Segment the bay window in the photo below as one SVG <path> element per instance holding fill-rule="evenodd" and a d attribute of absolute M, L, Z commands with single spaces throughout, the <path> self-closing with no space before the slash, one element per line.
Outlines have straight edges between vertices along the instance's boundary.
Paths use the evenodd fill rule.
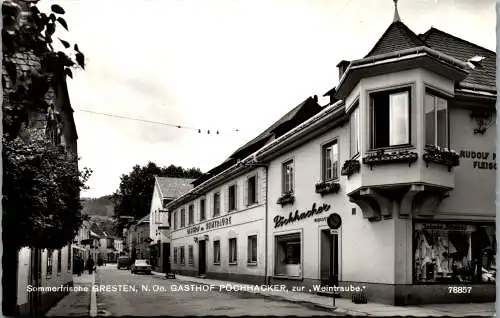
<path fill-rule="evenodd" d="M 425 144 L 435 146 L 446 148 L 449 148 L 448 135 L 448 111 L 447 100 L 437 96 L 429 92 L 427 92 L 425 96 Z"/>
<path fill-rule="evenodd" d="M 373 93 L 370 96 L 371 132 L 371 149 L 385 148 L 393 146 L 408 145 L 411 143 L 410 138 L 410 89 L 406 88 L 396 90 Z"/>

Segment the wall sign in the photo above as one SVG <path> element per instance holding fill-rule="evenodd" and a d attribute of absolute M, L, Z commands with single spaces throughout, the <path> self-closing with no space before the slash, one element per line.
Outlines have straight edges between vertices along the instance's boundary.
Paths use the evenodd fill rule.
<path fill-rule="evenodd" d="M 472 166 L 474 169 L 491 170 L 497 170 L 496 163 L 496 153 L 484 152 L 476 151 L 468 149 L 470 150 L 461 150 L 459 155 L 461 159 L 467 159 L 472 160 Z"/>
<path fill-rule="evenodd" d="M 302 220 L 329 210 L 330 209 L 330 205 L 325 203 L 321 206 L 317 208 L 316 207 L 316 203 L 313 203 L 312 208 L 312 209 L 305 212 L 299 213 L 299 209 L 294 212 L 296 213 L 290 212 L 288 218 L 286 218 L 283 216 L 275 216 L 273 220 L 275 224 L 275 228 L 277 228 L 297 221 Z"/>
<path fill-rule="evenodd" d="M 223 226 L 230 225 L 231 223 L 231 216 L 227 217 L 224 217 L 219 219 L 208 221 L 203 224 L 198 225 L 191 227 L 187 229 L 187 233 L 188 235 L 195 234 L 201 231 L 210 230 L 212 230 Z"/>

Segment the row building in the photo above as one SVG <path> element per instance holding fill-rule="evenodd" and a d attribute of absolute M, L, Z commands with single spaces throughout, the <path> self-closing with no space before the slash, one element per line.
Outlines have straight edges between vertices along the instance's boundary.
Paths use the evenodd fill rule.
<path fill-rule="evenodd" d="M 496 256 L 495 211 L 495 189 L 496 157 L 495 151 L 496 53 L 433 27 L 418 36 L 401 21 L 396 7 L 394 20 L 365 57 L 339 63 L 339 84 L 324 95 L 330 98 L 328 105 L 319 106 L 317 97 L 307 98 L 261 134 L 236 151 L 224 162 L 193 182 L 194 188 L 164 206 L 169 216 L 168 240 L 171 247 L 172 271 L 180 274 L 251 283 L 278 283 L 293 286 L 364 286 L 370 301 L 401 305 L 450 302 L 491 301 L 495 299 Z M 340 229 L 332 235 L 326 218 L 336 212 L 343 220 Z M 450 293 L 448 286 L 471 286 L 470 293 Z"/>

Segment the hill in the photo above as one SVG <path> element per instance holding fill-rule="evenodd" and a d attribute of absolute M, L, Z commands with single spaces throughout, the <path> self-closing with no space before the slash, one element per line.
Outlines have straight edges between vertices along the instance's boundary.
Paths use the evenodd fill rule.
<path fill-rule="evenodd" d="M 82 203 L 83 207 L 82 214 L 101 216 L 106 217 L 112 217 L 114 214 L 114 206 L 111 195 L 107 195 L 109 196 L 105 196 L 98 198 L 82 198 Z"/>

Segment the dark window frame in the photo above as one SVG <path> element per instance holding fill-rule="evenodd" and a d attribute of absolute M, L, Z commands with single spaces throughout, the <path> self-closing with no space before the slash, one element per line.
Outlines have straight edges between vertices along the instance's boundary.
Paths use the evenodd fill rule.
<path fill-rule="evenodd" d="M 219 240 L 214 240 L 213 247 L 213 254 L 214 252 L 213 259 L 213 264 L 216 265 L 220 265 L 221 263 L 221 241 Z"/>
<path fill-rule="evenodd" d="M 194 213 L 194 204 L 190 204 L 188 207 L 188 225 L 190 225 L 194 224 L 194 218 L 195 220 Z"/>
<path fill-rule="evenodd" d="M 228 212 L 232 212 L 237 210 L 238 208 L 237 199 L 238 201 L 237 190 L 238 188 L 236 184 L 233 184 L 228 187 Z"/>
<path fill-rule="evenodd" d="M 329 181 L 334 181 L 339 179 L 340 177 L 340 166 L 339 168 L 340 162 L 340 156 L 339 149 L 338 138 L 334 138 L 334 139 L 326 143 L 321 146 L 321 171 L 322 181 L 326 182 Z M 337 158 L 334 165 L 332 165 L 332 177 L 327 177 L 326 150 L 330 148 L 331 147 L 335 147 L 337 151 Z"/>
<path fill-rule="evenodd" d="M 360 139 L 361 133 L 361 124 L 360 126 L 361 120 L 360 115 L 359 98 L 353 105 L 350 110 L 349 117 L 349 144 L 350 142 L 349 150 L 350 158 L 353 158 L 359 155 L 361 151 L 361 143 Z M 357 140 L 353 141 L 353 131 L 355 131 L 356 139 Z M 353 124 L 357 125 L 353 130 Z M 353 148 L 355 144 L 357 149 Z"/>
<path fill-rule="evenodd" d="M 253 175 L 253 176 L 248 177 L 247 182 L 247 205 L 251 205 L 256 204 L 258 203 L 257 194 L 257 175 Z M 253 180 L 253 184 L 251 187 L 251 180 Z"/>
<path fill-rule="evenodd" d="M 446 102 L 446 126 L 447 124 L 446 131 L 446 140 L 447 144 L 445 148 L 449 150 L 451 146 L 450 125 L 450 97 L 438 91 L 426 86 L 424 96 L 424 130 L 427 131 L 427 124 L 425 116 L 426 116 L 425 110 L 427 105 L 426 104 L 426 95 L 431 95 L 438 98 L 444 99 Z M 435 134 L 434 138 L 436 141 L 437 137 L 436 129 L 437 127 L 437 122 L 435 119 L 434 130 L 435 128 L 434 134 Z M 436 120 L 437 112 L 435 107 L 434 110 L 435 118 Z M 424 144 L 427 145 L 427 141 L 425 139 Z"/>
<path fill-rule="evenodd" d="M 247 238 L 247 263 L 251 265 L 256 265 L 258 261 L 258 238 L 257 234 L 253 234 L 255 235 L 249 235 Z M 255 254 L 254 256 L 252 250 L 253 244 L 252 246 L 254 240 L 255 242 Z"/>
<path fill-rule="evenodd" d="M 369 132 L 370 150 L 374 151 L 382 149 L 391 149 L 404 148 L 412 146 L 412 101 L 412 97 L 413 89 L 411 85 L 407 85 L 397 88 L 390 88 L 369 93 Z M 390 95 L 402 93 L 406 91 L 408 98 L 408 139 L 406 143 L 399 144 L 395 145 L 390 145 L 390 118 L 387 118 L 388 130 L 388 138 L 389 138 L 387 146 L 380 146 L 376 144 L 376 134 L 375 115 L 376 109 L 374 97 L 382 95 L 387 95 L 389 99 L 387 105 L 388 109 L 387 111 L 390 115 Z"/>
<path fill-rule="evenodd" d="M 182 208 L 180 211 L 180 228 L 184 228 L 186 225 L 186 221 L 185 208 Z"/>
<path fill-rule="evenodd" d="M 203 197 L 203 199 L 200 199 L 200 221 L 202 221 L 206 219 L 206 201 Z"/>
<path fill-rule="evenodd" d="M 228 241 L 228 245 L 229 251 L 228 255 L 229 259 L 229 265 L 233 265 L 237 264 L 238 257 L 238 253 L 237 238 L 229 238 Z M 235 246 L 234 250 L 234 254 L 233 256 L 232 249 L 232 245 L 233 241 Z"/>
<path fill-rule="evenodd" d="M 215 217 L 220 216 L 221 212 L 221 200 L 220 192 L 215 192 L 213 195 L 213 217 Z M 217 197 L 217 201 L 216 199 Z"/>
<path fill-rule="evenodd" d="M 294 159 L 285 160 L 282 164 L 281 172 L 282 176 L 282 194 L 293 193 L 294 193 L 295 182 L 295 164 Z M 287 175 L 288 177 L 287 170 L 286 166 L 291 166 L 292 168 L 291 178 L 289 183 L 290 185 L 290 189 L 287 188 Z"/>

